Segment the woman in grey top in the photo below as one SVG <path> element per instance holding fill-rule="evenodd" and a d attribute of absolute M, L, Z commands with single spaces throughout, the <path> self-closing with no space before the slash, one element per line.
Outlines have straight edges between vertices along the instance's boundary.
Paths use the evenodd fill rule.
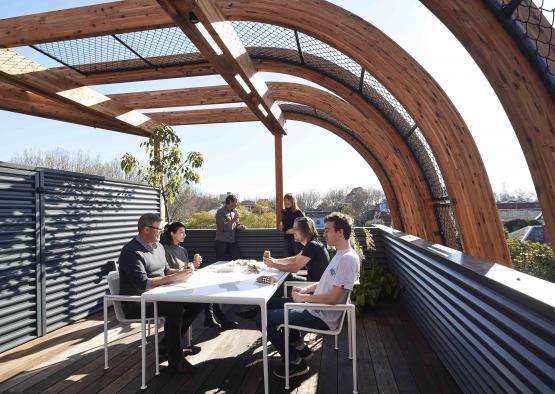
<path fill-rule="evenodd" d="M 166 260 L 171 268 L 180 269 L 185 267 L 189 264 L 189 258 L 187 250 L 179 245 L 185 240 L 185 225 L 180 222 L 175 222 L 166 226 L 164 233 L 160 241 L 164 245 L 166 256 Z M 228 329 L 237 327 L 237 323 L 229 319 L 223 312 L 218 304 L 207 304 L 205 308 L 205 319 L 204 326 L 209 327 Z M 193 262 L 194 268 L 197 269 L 203 261 L 201 256 L 198 261 Z"/>
<path fill-rule="evenodd" d="M 179 269 L 186 267 L 189 263 L 189 258 L 187 250 L 180 245 L 184 240 L 186 235 L 185 230 L 185 225 L 180 222 L 175 222 L 166 226 L 163 236 L 161 238 L 161 242 L 164 246 L 167 261 L 170 267 L 170 268 Z M 201 258 L 193 263 L 195 269 L 199 267 L 203 259 Z"/>

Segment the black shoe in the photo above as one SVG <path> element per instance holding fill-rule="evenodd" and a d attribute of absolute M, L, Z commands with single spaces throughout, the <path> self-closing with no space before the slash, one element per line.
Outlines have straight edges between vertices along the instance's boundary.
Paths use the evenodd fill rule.
<path fill-rule="evenodd" d="M 238 322 L 235 322 L 230 320 L 226 318 L 225 320 L 221 321 L 220 320 L 221 328 L 224 329 L 234 329 L 238 327 Z"/>
<path fill-rule="evenodd" d="M 296 349 L 303 360 L 305 360 L 305 361 L 311 358 L 313 354 L 309 347 L 305 344 L 304 345 L 302 348 L 298 349 L 298 348 Z"/>
<path fill-rule="evenodd" d="M 260 308 L 258 307 L 254 307 L 243 311 L 239 311 L 235 312 L 236 315 L 242 318 L 247 319 L 255 319 L 257 316 L 260 310 Z"/>
<path fill-rule="evenodd" d="M 290 378 L 303 375 L 309 373 L 309 367 L 302 358 L 299 363 L 295 365 L 290 363 L 289 370 L 289 376 Z M 275 376 L 280 378 L 285 379 L 285 363 L 275 368 L 273 372 Z"/>
<path fill-rule="evenodd" d="M 169 365 L 169 369 L 171 372 L 183 374 L 190 374 L 194 373 L 197 369 L 197 367 L 190 364 L 185 358 L 181 358 L 175 365 L 171 364 Z"/>
<path fill-rule="evenodd" d="M 210 328 L 222 328 L 222 325 L 219 323 L 213 318 L 208 318 L 207 316 L 204 321 L 204 326 Z"/>

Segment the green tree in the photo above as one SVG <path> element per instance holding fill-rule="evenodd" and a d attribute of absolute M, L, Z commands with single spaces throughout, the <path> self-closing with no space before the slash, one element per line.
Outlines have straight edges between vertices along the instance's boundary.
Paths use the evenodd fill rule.
<path fill-rule="evenodd" d="M 215 229 L 216 227 L 215 215 L 209 212 L 205 211 L 201 211 L 194 213 L 185 221 L 187 228 L 196 229 Z"/>
<path fill-rule="evenodd" d="M 189 152 L 186 157 L 179 147 L 180 139 L 175 133 L 171 127 L 164 124 L 155 127 L 147 141 L 141 143 L 140 146 L 144 147 L 149 158 L 148 166 L 141 165 L 138 159 L 129 153 L 125 153 L 121 160 L 121 168 L 127 174 L 136 171 L 149 185 L 159 188 L 164 202 L 166 217 L 170 220 L 168 208 L 171 203 L 173 203 L 183 184 L 198 183 L 200 179 L 199 175 L 194 171 L 202 166 L 204 160 L 202 154 L 198 152 Z"/>

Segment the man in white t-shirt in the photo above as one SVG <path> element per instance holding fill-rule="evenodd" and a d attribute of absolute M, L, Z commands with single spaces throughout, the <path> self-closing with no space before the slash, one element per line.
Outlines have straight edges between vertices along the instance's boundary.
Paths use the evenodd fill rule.
<path fill-rule="evenodd" d="M 335 246 L 337 252 L 326 269 L 319 282 L 305 288 L 293 288 L 292 298 L 282 299 L 281 303 L 294 302 L 320 303 L 332 305 L 345 303 L 359 275 L 360 261 L 358 255 L 351 247 L 349 241 L 352 228 L 352 220 L 349 216 L 339 213 L 332 213 L 325 218 L 324 237 L 329 246 Z M 340 322 L 342 311 L 302 310 L 290 310 L 289 315 L 289 324 L 321 329 L 336 329 Z M 309 349 L 303 342 L 298 330 L 290 330 L 290 364 L 289 377 L 299 376 L 307 373 L 309 369 L 305 361 L 311 354 Z M 285 352 L 285 341 L 283 333 L 276 328 L 284 322 L 284 315 L 283 308 L 268 310 L 267 336 L 283 358 Z M 285 379 L 285 364 L 274 369 L 274 375 Z"/>

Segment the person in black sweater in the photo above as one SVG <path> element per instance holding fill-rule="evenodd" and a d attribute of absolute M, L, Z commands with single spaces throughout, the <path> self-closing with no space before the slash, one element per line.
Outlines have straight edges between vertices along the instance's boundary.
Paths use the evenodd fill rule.
<path fill-rule="evenodd" d="M 330 259 L 326 248 L 318 239 L 318 234 L 314 222 L 308 217 L 296 218 L 292 227 L 295 241 L 299 242 L 303 246 L 301 252 L 294 256 L 279 259 L 264 257 L 264 262 L 268 267 L 279 269 L 280 271 L 294 273 L 306 267 L 308 274 L 306 280 L 311 281 L 319 281 L 322 275 L 326 269 Z M 295 279 L 301 279 L 296 276 Z"/>
<path fill-rule="evenodd" d="M 306 216 L 297 206 L 296 199 L 292 193 L 288 193 L 284 195 L 284 208 L 282 212 L 282 220 L 280 223 L 279 228 L 284 232 L 285 252 L 285 256 L 292 256 L 298 254 L 302 247 L 300 243 L 294 239 L 294 235 L 293 226 L 295 219 Z"/>
<path fill-rule="evenodd" d="M 193 273 L 192 268 L 176 269 L 170 268 L 167 262 L 164 248 L 158 241 L 163 230 L 161 226 L 162 220 L 157 214 L 147 213 L 140 217 L 138 223 L 138 234 L 122 248 L 118 261 L 118 268 L 120 276 L 120 295 L 140 295 L 144 292 L 155 287 L 170 283 L 186 281 Z M 181 373 L 192 373 L 197 369 L 183 357 L 183 350 L 181 346 L 181 337 L 186 331 L 194 319 L 202 309 L 203 304 L 170 302 L 159 302 L 159 312 L 165 319 L 164 329 L 165 333 L 164 340 L 167 351 L 170 370 Z M 131 302 L 123 302 L 123 308 L 125 315 L 129 318 L 137 318 L 141 315 L 139 303 Z M 152 304 L 150 302 L 147 307 L 147 316 L 153 316 Z"/>

